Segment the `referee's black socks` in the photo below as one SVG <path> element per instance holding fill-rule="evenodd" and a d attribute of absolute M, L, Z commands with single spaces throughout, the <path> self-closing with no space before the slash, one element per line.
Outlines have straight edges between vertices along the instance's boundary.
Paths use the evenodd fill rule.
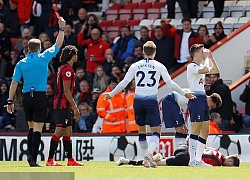
<path fill-rule="evenodd" d="M 27 136 L 28 144 L 27 143 L 28 149 L 28 162 L 30 162 L 32 157 L 31 158 L 32 154 L 32 147 L 33 133 L 33 128 L 30 128 Z"/>
<path fill-rule="evenodd" d="M 37 160 L 38 151 L 41 139 L 41 132 L 36 131 L 33 133 L 32 148 L 32 161 L 36 162 Z"/>

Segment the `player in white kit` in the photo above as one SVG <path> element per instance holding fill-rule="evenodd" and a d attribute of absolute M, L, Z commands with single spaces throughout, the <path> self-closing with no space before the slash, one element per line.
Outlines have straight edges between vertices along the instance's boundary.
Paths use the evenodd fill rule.
<path fill-rule="evenodd" d="M 104 96 L 103 100 L 109 99 L 117 93 L 126 87 L 129 82 L 134 78 L 136 85 L 135 89 L 134 108 L 135 112 L 136 122 L 138 126 L 139 134 L 139 143 L 142 150 L 142 154 L 144 155 L 144 162 L 151 167 L 155 167 L 157 166 L 152 157 L 153 152 L 155 151 L 159 144 L 160 135 L 161 127 L 161 122 L 159 109 L 158 102 L 158 84 L 161 76 L 168 86 L 179 93 L 190 99 L 195 98 L 191 92 L 184 92 L 176 83 L 172 81 L 170 76 L 165 66 L 154 59 L 156 52 L 156 45 L 151 41 L 149 41 L 143 45 L 144 59 L 141 60 L 131 65 L 123 80 L 118 84 L 114 90 Z M 150 126 L 152 134 L 149 144 L 146 139 L 146 125 Z"/>
<path fill-rule="evenodd" d="M 194 60 L 187 66 L 187 78 L 190 90 L 195 93 L 196 98 L 188 101 L 188 108 L 190 113 L 191 131 L 189 138 L 190 166 L 210 166 L 202 161 L 202 154 L 204 150 L 209 132 L 209 122 L 210 116 L 208 107 L 207 98 L 204 87 L 205 78 L 205 74 L 214 74 L 219 72 L 219 69 L 216 63 L 210 50 L 204 48 L 204 44 L 193 44 L 190 49 L 190 53 Z M 209 65 L 211 62 L 211 68 Z M 204 64 L 200 63 L 204 62 Z"/>

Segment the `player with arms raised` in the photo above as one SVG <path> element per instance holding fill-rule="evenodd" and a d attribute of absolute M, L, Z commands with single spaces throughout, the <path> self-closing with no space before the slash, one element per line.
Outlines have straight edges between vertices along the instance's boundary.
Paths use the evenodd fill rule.
<path fill-rule="evenodd" d="M 103 100 L 109 99 L 126 87 L 129 82 L 134 78 L 136 86 L 135 88 L 134 109 L 139 132 L 139 142 L 142 152 L 144 156 L 145 163 L 147 163 L 147 167 L 155 167 L 157 166 L 152 157 L 153 152 L 155 151 L 159 144 L 160 135 L 161 127 L 161 122 L 159 109 L 158 102 L 158 85 L 161 75 L 163 80 L 167 83 L 169 87 L 183 95 L 189 99 L 195 98 L 191 92 L 185 93 L 176 83 L 172 81 L 170 76 L 165 66 L 154 59 L 156 52 L 156 45 L 151 41 L 149 41 L 143 45 L 144 59 L 141 60 L 131 65 L 123 80 L 119 83 L 115 89 L 104 96 Z M 153 134 L 152 135 L 149 144 L 146 139 L 146 125 L 149 125 Z"/>

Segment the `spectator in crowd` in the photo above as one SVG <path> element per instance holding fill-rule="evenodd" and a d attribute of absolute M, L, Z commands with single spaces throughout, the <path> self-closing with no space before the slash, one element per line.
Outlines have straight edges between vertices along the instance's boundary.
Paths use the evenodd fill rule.
<path fill-rule="evenodd" d="M 78 121 L 76 122 L 75 123 L 74 128 L 74 132 L 78 132 L 91 133 L 92 131 L 93 125 L 95 124 L 97 117 L 97 115 L 93 113 L 93 111 L 91 107 L 86 103 L 82 102 L 78 107 L 80 111 L 80 116 Z"/>
<path fill-rule="evenodd" d="M 17 5 L 18 16 L 19 18 L 20 27 L 20 31 L 22 32 L 24 28 L 29 28 L 30 26 L 29 22 L 30 24 L 31 18 L 30 20 L 32 10 L 33 0 L 26 0 L 25 2 L 18 0 L 11 0 L 11 2 Z"/>
<path fill-rule="evenodd" d="M 136 124 L 135 117 L 134 109 L 133 104 L 134 104 L 135 88 L 135 79 L 133 79 L 127 86 L 125 90 L 126 100 L 127 106 L 127 110 L 128 116 L 127 121 L 128 127 L 127 132 L 129 133 L 134 132 L 138 132 L 138 125 Z"/>
<path fill-rule="evenodd" d="M 116 65 L 120 67 L 123 67 L 124 63 L 123 61 L 118 59 L 117 61 L 114 57 L 114 53 L 112 49 L 107 49 L 105 52 L 105 60 L 102 64 L 103 67 L 106 73 L 106 75 L 110 76 L 112 75 L 111 73 L 112 67 Z"/>
<path fill-rule="evenodd" d="M 39 35 L 39 38 L 41 42 L 42 50 L 41 49 L 42 53 L 45 49 L 44 46 L 44 42 L 50 39 L 49 38 L 49 37 L 47 33 L 43 32 L 42 31 Z M 51 42 L 51 44 L 52 44 L 52 43 Z"/>
<path fill-rule="evenodd" d="M 0 80 L 4 80 L 5 78 L 6 70 L 7 62 L 4 58 L 3 60 L 2 54 L 0 51 Z"/>
<path fill-rule="evenodd" d="M 93 88 L 98 88 L 101 92 L 101 93 L 105 91 L 107 87 L 109 80 L 109 76 L 107 76 L 105 72 L 103 67 L 101 66 L 97 66 L 95 70 L 95 76 L 93 80 L 93 83 L 92 88 L 95 89 Z"/>
<path fill-rule="evenodd" d="M 79 33 L 81 32 L 82 31 L 83 33 L 84 36 L 80 39 L 89 39 L 93 38 L 91 34 L 91 31 L 94 29 L 98 29 L 100 33 L 100 37 L 101 36 L 103 32 L 102 28 L 98 25 L 99 23 L 97 16 L 94 14 L 89 14 L 87 17 L 86 21 L 83 25 L 82 27 L 85 26 L 85 29 L 83 31 L 82 30 L 82 28 Z"/>
<path fill-rule="evenodd" d="M 236 103 L 233 100 L 232 103 L 233 104 L 232 107 L 233 107 L 232 118 L 230 121 L 230 130 L 232 130 L 236 132 L 237 133 L 239 132 L 242 127 L 243 123 L 242 122 L 242 118 L 243 120 L 242 114 L 241 114 L 238 112 Z"/>
<path fill-rule="evenodd" d="M 3 81 L 0 81 L 0 117 L 3 117 L 1 118 L 0 119 L 0 127 L 2 123 L 2 125 L 6 130 L 9 129 L 15 129 L 15 122 L 16 118 L 15 113 L 11 114 L 9 114 L 6 110 L 6 109 L 5 105 L 7 104 L 8 94 L 8 86 L 7 82 Z"/>
<path fill-rule="evenodd" d="M 19 50 L 17 51 L 21 51 L 23 47 L 22 44 L 23 46 L 23 39 L 31 39 L 32 37 L 31 31 L 27 28 L 24 28 L 22 32 L 21 33 L 22 38 L 19 40 L 17 42 L 14 47 L 14 49 Z"/>
<path fill-rule="evenodd" d="M 240 100 L 245 103 L 245 115 L 243 116 L 243 120 L 245 127 L 250 127 L 250 79 L 249 81 L 245 88 L 243 92 L 240 96 Z"/>
<path fill-rule="evenodd" d="M 55 87 L 56 79 L 57 77 L 55 72 L 53 72 L 55 71 L 51 69 L 49 65 L 48 72 L 47 83 L 53 87 Z"/>
<path fill-rule="evenodd" d="M 104 98 L 105 93 L 111 92 L 116 86 L 117 86 L 118 82 L 116 77 L 111 77 L 109 81 L 109 84 L 105 92 L 101 94 L 99 98 L 98 97 L 97 108 L 97 114 L 101 117 L 103 121 L 102 128 L 102 132 L 105 133 L 123 133 L 127 132 L 126 124 L 127 118 L 126 103 L 126 99 L 124 93 L 121 91 L 118 93 L 111 99 L 107 101 L 103 101 L 102 99 Z"/>
<path fill-rule="evenodd" d="M 209 37 L 209 33 L 208 29 L 206 25 L 200 25 L 198 28 L 197 33 L 198 31 L 198 33 L 202 38 L 202 45 L 203 43 L 205 48 L 209 48 L 208 45 Z"/>
<path fill-rule="evenodd" d="M 197 18 L 198 1 L 198 0 L 168 0 L 167 3 L 168 14 L 168 18 L 175 19 L 175 7 L 176 1 L 178 1 L 178 3 L 181 9 L 183 17 L 190 18 Z"/>
<path fill-rule="evenodd" d="M 102 36 L 103 41 L 107 42 L 111 48 L 113 46 L 113 42 L 112 42 L 108 33 L 107 32 L 103 32 L 101 38 Z"/>
<path fill-rule="evenodd" d="M 125 75 L 125 74 L 121 69 L 119 66 L 115 65 L 112 67 L 111 73 L 111 77 L 112 76 L 116 77 L 118 82 L 122 81 Z"/>
<path fill-rule="evenodd" d="M 124 61 L 125 65 L 123 67 L 123 72 L 125 72 L 126 73 L 129 67 L 134 63 L 141 60 L 142 58 L 143 60 L 143 53 L 142 46 L 138 44 L 139 45 L 135 45 L 134 54 L 135 55 L 127 57 Z"/>
<path fill-rule="evenodd" d="M 221 134 L 222 132 L 220 128 L 219 127 L 221 123 L 221 118 L 219 113 L 214 112 L 209 116 L 211 116 L 211 120 L 209 122 L 209 134 Z"/>
<path fill-rule="evenodd" d="M 64 40 L 63 47 L 68 45 L 72 45 L 77 46 L 77 37 L 72 31 L 73 24 L 71 22 L 67 22 L 65 26 L 65 35 Z"/>
<path fill-rule="evenodd" d="M 224 28 L 221 21 L 220 21 L 216 23 L 214 27 L 214 32 L 211 36 L 210 34 L 209 40 L 207 44 L 207 47 L 210 47 L 215 44 L 219 41 L 226 37 L 227 36 L 224 32 Z"/>
<path fill-rule="evenodd" d="M 9 9 L 8 8 L 4 3 L 3 0 L 0 0 L 0 22 L 2 22 L 6 19 L 8 12 Z"/>
<path fill-rule="evenodd" d="M 133 56 L 134 46 L 135 48 L 135 43 L 137 39 L 134 35 L 130 33 L 130 26 L 124 25 L 126 26 L 122 26 L 121 31 L 121 35 L 117 42 L 113 45 L 112 49 L 114 52 L 115 58 L 116 60 L 120 60 L 124 61 L 128 56 Z"/>
<path fill-rule="evenodd" d="M 43 42 L 43 46 L 44 50 L 48 49 L 49 48 L 53 45 L 52 42 L 48 39 L 47 39 Z"/>
<path fill-rule="evenodd" d="M 22 40 L 22 49 L 19 51 L 17 60 L 18 62 L 22 59 L 26 57 L 27 57 L 27 55 L 29 52 L 28 45 L 29 39 L 27 38 L 23 39 Z"/>
<path fill-rule="evenodd" d="M 174 38 L 170 38 L 164 35 L 164 31 L 162 26 L 156 26 L 151 33 L 155 32 L 154 33 L 154 37 L 153 42 L 155 43 L 157 50 L 156 48 L 156 53 L 155 60 L 162 63 L 167 69 L 170 75 L 175 69 L 174 66 L 175 63 L 174 58 Z"/>
<path fill-rule="evenodd" d="M 97 114 L 96 109 L 98 99 L 101 93 L 101 92 L 98 88 L 94 88 L 92 92 L 92 98 L 90 104 L 91 109 L 92 107 L 93 113 Z"/>
<path fill-rule="evenodd" d="M 85 103 L 90 104 L 91 98 L 92 97 L 91 94 L 91 88 L 88 81 L 86 80 L 82 80 L 79 85 L 80 87 L 80 92 L 76 92 L 78 93 L 76 94 L 74 99 L 75 99 L 76 104 L 78 105 L 82 102 L 87 102 Z"/>
<path fill-rule="evenodd" d="M 210 74 L 206 74 L 205 77 L 205 83 L 204 87 L 206 94 L 206 95 L 210 95 L 211 94 L 210 90 L 211 92 L 210 88 L 211 90 L 211 79 Z"/>
<path fill-rule="evenodd" d="M 214 17 L 218 17 L 217 18 L 221 17 L 221 16 L 223 12 L 225 0 L 212 0 L 214 5 L 214 11 L 215 9 L 214 13 L 215 11 L 214 16 Z"/>
<path fill-rule="evenodd" d="M 11 38 L 13 38 L 19 36 L 21 34 L 20 31 L 20 26 L 18 16 L 17 9 L 17 5 L 15 4 L 10 1 L 9 0 L 10 9 L 7 13 L 6 17 L 8 17 L 4 19 L 4 23 L 6 28 L 6 30 L 9 34 Z M 0 0 L 0 4 L 1 4 L 1 0 Z"/>
<path fill-rule="evenodd" d="M 222 131 L 226 131 L 230 130 L 230 121 L 232 117 L 233 110 L 232 103 L 231 92 L 228 86 L 224 84 L 222 78 L 221 80 L 220 75 L 219 73 L 217 74 L 212 74 L 210 75 L 211 79 L 211 93 L 218 93 L 221 97 L 222 101 L 222 105 L 211 112 L 217 112 L 221 115 L 222 121 L 220 127 L 220 128 Z"/>
<path fill-rule="evenodd" d="M 76 75 L 75 90 L 78 92 L 80 92 L 80 87 L 79 85 L 82 80 L 87 80 L 91 87 L 92 85 L 92 79 L 88 76 L 86 74 L 83 68 L 82 67 L 78 67 L 77 69 L 76 67 Z"/>
<path fill-rule="evenodd" d="M 140 29 L 140 39 L 135 42 L 135 46 L 138 47 L 139 45 L 142 46 L 148 41 L 150 40 L 149 33 L 149 28 L 148 30 L 147 26 L 142 26 Z"/>
<path fill-rule="evenodd" d="M 87 27 L 85 26 L 87 25 L 83 25 L 81 30 L 79 34 L 78 35 L 78 44 L 82 46 L 83 45 L 87 45 L 88 47 L 88 54 L 86 68 L 87 75 L 91 77 L 92 79 L 94 78 L 95 68 L 100 65 L 105 61 L 105 52 L 109 47 L 108 43 L 102 40 L 101 35 L 101 33 L 98 28 L 95 28 L 91 30 L 91 39 L 88 39 L 84 40 L 84 33 L 83 33 Z"/>
<path fill-rule="evenodd" d="M 11 50 L 10 56 L 11 60 L 7 63 L 5 77 L 6 78 L 10 81 L 11 81 L 13 75 L 14 69 L 17 63 L 17 57 L 18 53 L 17 50 Z M 2 73 L 2 70 L 1 71 Z"/>
<path fill-rule="evenodd" d="M 78 21 L 80 21 L 75 24 L 75 28 L 74 30 L 75 34 L 77 34 L 81 31 L 82 25 L 86 23 L 87 12 L 86 9 L 82 8 L 81 7 L 78 11 Z"/>
<path fill-rule="evenodd" d="M 54 132 L 55 130 L 56 125 L 55 124 L 55 119 L 54 112 L 53 108 L 54 96 L 55 95 L 53 90 L 53 86 L 52 86 L 49 84 L 47 84 L 47 88 L 46 93 L 48 98 L 47 109 L 47 116 L 44 123 L 43 132 Z"/>
<path fill-rule="evenodd" d="M 0 22 L 0 53 L 1 53 L 3 58 L 7 60 L 9 59 L 10 49 L 11 51 L 11 43 L 9 34 L 5 29 L 5 28 L 4 24 Z"/>
<path fill-rule="evenodd" d="M 181 22 L 182 22 L 182 28 L 184 29 L 180 29 L 176 30 L 175 37 L 174 54 L 174 58 L 177 59 L 177 64 L 176 69 L 177 69 L 187 63 L 192 61 L 189 50 L 192 45 L 195 44 L 200 44 L 202 43 L 202 39 L 200 35 L 192 30 L 191 25 L 191 19 L 189 18 L 183 18 Z"/>

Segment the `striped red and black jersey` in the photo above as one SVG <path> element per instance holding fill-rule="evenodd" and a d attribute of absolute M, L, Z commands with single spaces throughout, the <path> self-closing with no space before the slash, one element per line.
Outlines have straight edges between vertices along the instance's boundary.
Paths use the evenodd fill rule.
<path fill-rule="evenodd" d="M 65 64 L 60 67 L 58 72 L 57 75 L 57 92 L 55 96 L 53 107 L 55 109 L 72 109 L 72 105 L 68 102 L 64 93 L 63 82 L 69 82 L 71 83 L 70 88 L 70 90 L 72 94 L 72 96 L 74 95 L 74 91 L 76 76 L 72 67 L 68 64 Z"/>
<path fill-rule="evenodd" d="M 225 157 L 222 153 L 217 150 L 213 148 L 206 147 L 202 155 L 202 159 L 205 163 L 215 166 L 222 166 L 224 161 Z"/>

